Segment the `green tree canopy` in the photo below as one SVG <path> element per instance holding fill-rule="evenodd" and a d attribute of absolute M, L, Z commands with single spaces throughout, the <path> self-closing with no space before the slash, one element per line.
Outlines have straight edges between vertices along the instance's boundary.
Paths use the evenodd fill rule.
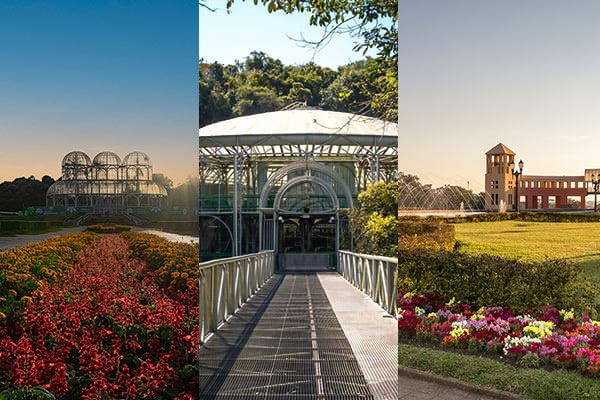
<path fill-rule="evenodd" d="M 340 67 L 337 71 L 319 66 L 312 62 L 300 65 L 283 65 L 281 61 L 270 57 L 262 52 L 252 52 L 244 62 L 237 62 L 232 65 L 224 65 L 217 63 L 207 63 L 200 59 L 199 66 L 199 127 L 219 121 L 239 116 L 279 110 L 294 103 L 299 103 L 309 107 L 317 107 L 327 110 L 348 112 L 377 117 L 393 121 L 397 121 L 397 85 L 394 76 L 395 66 L 387 70 L 380 61 L 370 58 Z"/>

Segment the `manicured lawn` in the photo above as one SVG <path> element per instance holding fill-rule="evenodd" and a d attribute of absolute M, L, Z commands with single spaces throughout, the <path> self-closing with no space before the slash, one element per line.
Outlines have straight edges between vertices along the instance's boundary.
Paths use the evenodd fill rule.
<path fill-rule="evenodd" d="M 528 261 L 539 261 L 549 258 L 564 258 L 581 265 L 584 275 L 600 288 L 600 224 L 591 222 L 585 223 L 575 223 L 565 222 L 561 223 L 545 222 L 499 221 L 498 222 L 460 223 L 455 225 L 456 238 L 460 245 L 460 251 L 473 254 L 478 253 L 485 253 Z"/>
<path fill-rule="evenodd" d="M 538 400 L 564 400 L 595 399 L 600 398 L 600 380 L 584 377 L 576 372 L 563 370 L 547 371 L 543 369 L 535 369 L 519 368 L 481 356 L 467 355 L 403 344 L 398 345 L 398 361 L 400 365 L 431 372 L 437 375 L 456 378 L 482 387 L 493 388 L 518 394 L 525 398 Z"/>

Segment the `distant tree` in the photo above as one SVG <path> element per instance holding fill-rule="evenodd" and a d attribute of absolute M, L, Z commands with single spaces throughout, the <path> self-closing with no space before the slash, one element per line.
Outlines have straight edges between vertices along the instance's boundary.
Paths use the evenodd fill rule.
<path fill-rule="evenodd" d="M 181 207 L 191 209 L 195 209 L 199 207 L 199 180 L 195 179 L 189 178 L 186 182 L 173 188 L 169 193 L 169 207 Z"/>
<path fill-rule="evenodd" d="M 369 115 L 395 121 L 397 117 L 397 86 L 390 74 L 377 60 L 371 58 L 341 67 L 337 71 L 321 67 L 312 62 L 300 65 L 283 65 L 280 60 L 274 59 L 262 52 L 252 52 L 244 62 L 237 62 L 232 65 L 222 65 L 218 63 L 206 63 L 200 60 L 199 67 L 199 127 L 234 117 L 279 110 L 294 103 L 331 110 Z M 394 107 L 388 107 L 392 102 Z"/>
<path fill-rule="evenodd" d="M 322 99 L 321 104 L 324 108 L 339 111 L 343 111 L 376 117 L 392 121 L 397 121 L 397 103 L 398 95 L 396 73 L 396 67 L 388 67 L 379 59 L 368 58 L 340 67 L 339 73 L 333 82 L 327 87 L 322 89 Z"/>
<path fill-rule="evenodd" d="M 173 188 L 173 181 L 169 178 L 161 173 L 153 173 L 152 176 L 152 181 L 164 187 L 169 191 Z"/>
<path fill-rule="evenodd" d="M 54 179 L 46 175 L 40 181 L 31 176 L 28 178 L 22 177 L 14 179 L 12 182 L 6 181 L 0 184 L 0 210 L 13 212 L 23 210 L 24 207 L 31 206 L 44 206 L 46 203 L 46 194 L 49 187 L 55 182 Z"/>
<path fill-rule="evenodd" d="M 236 93 L 236 104 L 233 108 L 233 112 L 235 116 L 241 116 L 254 114 L 273 111 L 276 111 L 282 108 L 284 104 L 281 98 L 271 89 L 262 87 L 251 87 L 245 86 L 240 88 Z"/>

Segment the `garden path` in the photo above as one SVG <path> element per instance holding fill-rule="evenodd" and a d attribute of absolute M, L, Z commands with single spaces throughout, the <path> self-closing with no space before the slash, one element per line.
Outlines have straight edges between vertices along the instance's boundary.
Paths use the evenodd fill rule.
<path fill-rule="evenodd" d="M 414 377 L 408 376 L 403 373 L 399 372 L 398 377 L 398 400 L 488 400 L 513 398 L 518 398 L 517 396 L 513 397 L 504 396 L 500 394 L 496 396 L 492 396 L 480 393 L 476 393 L 470 390 L 465 390 L 454 387 L 449 384 L 436 382 L 426 379 L 419 379 Z"/>
<path fill-rule="evenodd" d="M 81 232 L 87 228 L 84 226 L 78 226 L 80 227 L 66 228 L 62 229 L 58 231 L 41 234 L 26 235 L 4 236 L 0 237 L 0 250 L 6 250 L 15 248 L 22 247 L 30 243 L 38 242 L 52 237 L 70 233 Z"/>

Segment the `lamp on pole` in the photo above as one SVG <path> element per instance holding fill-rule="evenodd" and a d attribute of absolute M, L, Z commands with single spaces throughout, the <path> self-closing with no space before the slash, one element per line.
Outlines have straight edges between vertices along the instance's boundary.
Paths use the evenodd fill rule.
<path fill-rule="evenodd" d="M 597 195 L 598 189 L 600 182 L 600 174 L 597 176 L 596 177 L 593 173 L 591 176 L 592 179 L 591 182 L 593 186 L 594 190 L 594 212 L 597 212 Z"/>
<path fill-rule="evenodd" d="M 516 180 L 515 194 L 516 200 L 515 198 L 516 204 L 516 212 L 520 211 L 520 207 L 519 188 L 519 176 L 521 176 L 523 171 L 524 163 L 521 159 L 518 164 L 519 170 L 515 170 L 515 166 L 514 161 L 511 162 L 512 168 L 512 175 L 515 176 Z"/>

